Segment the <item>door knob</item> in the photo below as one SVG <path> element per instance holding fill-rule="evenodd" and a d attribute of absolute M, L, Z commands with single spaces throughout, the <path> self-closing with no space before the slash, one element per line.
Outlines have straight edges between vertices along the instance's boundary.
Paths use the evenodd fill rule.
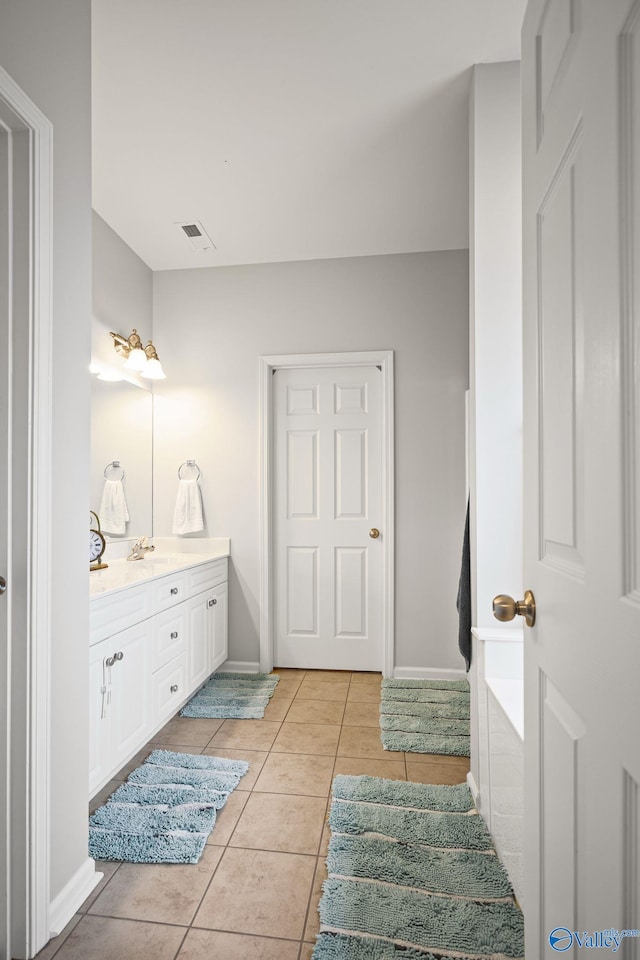
<path fill-rule="evenodd" d="M 6 580 L 2 577 L 0 575 L 0 595 L 4 594 L 6 592 L 7 586 Z"/>
<path fill-rule="evenodd" d="M 379 529 L 375 528 L 372 528 L 369 532 L 369 534 L 370 538 L 374 539 L 378 539 L 380 537 L 380 533 Z"/>
<path fill-rule="evenodd" d="M 505 622 L 513 620 L 516 615 L 523 616 L 527 626 L 531 627 L 535 624 L 536 616 L 536 604 L 534 596 L 530 590 L 526 590 L 522 601 L 516 601 L 511 597 L 507 595 L 499 595 L 494 598 L 493 603 L 493 613 L 495 618 L 500 621 Z"/>

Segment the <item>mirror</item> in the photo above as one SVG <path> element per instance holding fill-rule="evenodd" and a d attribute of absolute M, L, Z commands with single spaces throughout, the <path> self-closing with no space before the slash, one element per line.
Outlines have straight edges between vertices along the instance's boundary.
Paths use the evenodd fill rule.
<path fill-rule="evenodd" d="M 92 376 L 91 409 L 91 443 L 90 508 L 100 515 L 106 475 L 106 479 L 117 480 L 124 474 L 122 486 L 129 516 L 122 532 L 114 533 L 100 516 L 103 532 L 107 540 L 118 540 L 152 535 L 152 392 L 128 381 L 102 381 Z M 111 468 L 113 461 L 119 461 L 122 469 Z"/>

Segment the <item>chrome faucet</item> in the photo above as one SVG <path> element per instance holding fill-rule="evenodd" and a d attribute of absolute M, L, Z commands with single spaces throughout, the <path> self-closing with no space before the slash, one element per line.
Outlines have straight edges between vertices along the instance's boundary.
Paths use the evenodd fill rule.
<path fill-rule="evenodd" d="M 143 558 L 146 553 L 154 551 L 155 547 L 154 545 L 147 545 L 147 537 L 145 536 L 136 541 L 127 559 L 129 561 L 139 560 Z"/>

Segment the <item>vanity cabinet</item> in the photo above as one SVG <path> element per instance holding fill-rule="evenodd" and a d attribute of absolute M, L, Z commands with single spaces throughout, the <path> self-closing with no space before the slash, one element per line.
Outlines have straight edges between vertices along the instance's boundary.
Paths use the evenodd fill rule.
<path fill-rule="evenodd" d="M 227 645 L 227 583 L 225 582 L 187 602 L 189 629 L 189 634 L 194 637 L 194 642 L 190 645 L 187 666 L 189 683 L 193 689 L 203 683 L 212 671 L 211 664 L 218 665 L 226 659 Z"/>
<path fill-rule="evenodd" d="M 93 796 L 193 694 L 227 658 L 227 559 L 195 565 L 173 573 L 151 578 L 145 583 L 115 591 L 107 596 L 97 596 L 91 601 L 90 694 L 90 758 L 89 795 Z"/>

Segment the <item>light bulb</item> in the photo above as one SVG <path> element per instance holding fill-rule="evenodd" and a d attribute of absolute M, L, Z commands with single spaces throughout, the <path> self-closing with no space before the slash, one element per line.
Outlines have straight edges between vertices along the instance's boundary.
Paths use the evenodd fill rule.
<path fill-rule="evenodd" d="M 157 380 L 166 379 L 166 376 L 158 359 L 153 358 L 147 360 L 144 370 L 141 371 L 141 377 L 148 379 Z"/>
<path fill-rule="evenodd" d="M 128 369 L 140 372 L 145 368 L 147 362 L 147 358 L 144 351 L 140 346 L 131 350 L 127 359 L 124 365 Z"/>

